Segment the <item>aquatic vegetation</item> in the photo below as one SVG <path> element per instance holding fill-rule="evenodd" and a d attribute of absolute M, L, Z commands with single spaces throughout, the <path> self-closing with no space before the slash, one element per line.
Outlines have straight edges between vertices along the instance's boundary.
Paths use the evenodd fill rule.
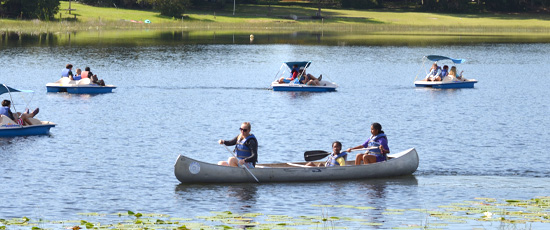
<path fill-rule="evenodd" d="M 499 200 L 492 198 L 476 198 L 470 201 L 438 206 L 435 210 L 425 209 L 400 209 L 390 208 L 379 210 L 373 207 L 346 205 L 310 205 L 315 208 L 321 208 L 322 216 L 296 216 L 255 213 L 236 213 L 229 211 L 213 211 L 208 215 L 191 218 L 172 217 L 166 214 L 150 213 L 143 213 L 131 211 L 110 214 L 98 213 L 77 213 L 83 220 L 60 220 L 50 221 L 25 217 L 8 219 L 0 219 L 0 229 L 71 229 L 75 230 L 82 229 L 237 229 L 245 228 L 250 229 L 304 229 L 308 228 L 325 229 L 345 229 L 349 227 L 368 226 L 381 226 L 394 229 L 446 229 L 461 225 L 487 227 L 496 224 L 510 228 L 536 228 L 550 224 L 550 197 L 537 197 L 529 200 Z M 364 219 L 360 217 L 369 218 L 368 214 L 360 213 L 350 217 L 349 211 L 362 212 L 379 211 L 375 214 L 388 218 L 395 217 L 404 217 L 405 223 L 395 226 L 389 226 L 383 221 L 378 222 L 374 219 Z M 344 216 L 329 215 L 329 213 L 348 213 Z"/>

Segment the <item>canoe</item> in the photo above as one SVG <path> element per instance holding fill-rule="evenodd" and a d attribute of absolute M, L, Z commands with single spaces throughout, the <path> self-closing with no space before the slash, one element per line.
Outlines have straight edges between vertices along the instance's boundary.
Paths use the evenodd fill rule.
<path fill-rule="evenodd" d="M 409 175 L 413 173 L 417 170 L 419 162 L 418 154 L 414 148 L 413 148 L 394 154 L 387 155 L 390 159 L 386 161 L 363 165 L 353 165 L 353 161 L 348 161 L 346 166 L 328 167 L 313 167 L 305 166 L 305 162 L 289 163 L 257 164 L 255 168 L 248 171 L 243 168 L 236 167 L 220 166 L 216 164 L 206 163 L 181 155 L 177 158 L 174 169 L 176 178 L 182 183 L 256 183 L 256 181 L 250 173 L 254 175 L 260 183 L 279 182 L 331 181 L 338 180 L 350 180 L 391 177 Z"/>
<path fill-rule="evenodd" d="M 62 78 L 55 82 L 46 84 L 47 92 L 53 92 L 57 93 L 62 92 L 66 92 L 70 94 L 96 94 L 111 93 L 117 87 L 113 85 L 108 85 L 102 86 L 92 83 L 88 78 L 80 80 L 75 81 L 65 77 Z"/>
<path fill-rule="evenodd" d="M 446 89 L 469 88 L 474 88 L 474 84 L 478 82 L 477 80 L 473 79 L 458 79 L 455 77 L 448 76 L 444 77 L 441 81 L 427 81 L 424 79 L 418 81 L 418 74 L 415 79 L 414 83 L 416 87 L 425 87 L 441 89 Z M 425 64 L 427 60 L 437 62 L 439 66 L 442 63 L 448 62 L 450 66 L 456 64 L 461 64 L 467 61 L 464 59 L 456 59 L 448 57 L 436 55 L 429 55 L 423 57 L 422 68 L 426 69 Z M 432 65 L 428 65 L 428 70 L 425 71 L 427 75 L 431 66 Z"/>
<path fill-rule="evenodd" d="M 284 62 L 279 69 L 279 71 L 277 72 L 275 80 L 271 84 L 271 88 L 275 91 L 288 91 L 311 92 L 331 92 L 335 91 L 338 86 L 336 83 L 324 80 L 319 81 L 320 85 L 319 86 L 315 85 L 307 85 L 293 82 L 287 83 L 279 83 L 278 80 L 282 77 L 289 78 L 289 73 L 291 76 L 292 68 L 295 64 L 299 68 L 305 69 L 307 74 L 307 69 L 311 65 L 311 61 L 300 61 L 298 62 Z"/>

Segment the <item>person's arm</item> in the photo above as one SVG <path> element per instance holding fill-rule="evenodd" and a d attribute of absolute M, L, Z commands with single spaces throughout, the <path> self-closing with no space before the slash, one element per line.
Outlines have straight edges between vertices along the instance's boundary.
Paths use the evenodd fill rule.
<path fill-rule="evenodd" d="M 388 142 L 386 138 L 380 138 L 378 142 L 380 143 L 380 147 L 379 147 L 382 154 L 386 154 L 390 153 L 389 147 L 388 146 Z"/>
<path fill-rule="evenodd" d="M 441 74 L 442 70 L 438 68 L 438 69 L 435 70 L 435 72 L 434 76 L 437 76 L 435 77 L 440 76 L 441 76 Z"/>
<path fill-rule="evenodd" d="M 352 151 L 353 150 L 358 149 L 365 148 L 367 147 L 368 139 L 364 144 L 360 145 L 350 148 L 349 148 L 345 151 L 348 152 L 348 153 Z"/>
<path fill-rule="evenodd" d="M 255 163 L 256 156 L 258 148 L 258 144 L 256 139 L 254 138 L 250 138 L 245 145 L 250 148 L 251 152 L 251 156 L 244 159 L 245 162 L 248 162 Z"/>
<path fill-rule="evenodd" d="M 238 135 L 237 137 L 236 135 L 236 137 L 230 140 L 219 140 L 219 144 L 223 144 L 227 146 L 232 146 L 236 144 L 237 142 Z"/>
<path fill-rule="evenodd" d="M 8 114 L 10 119 L 12 119 L 12 120 L 17 122 L 14 116 L 13 117 L 13 112 L 12 114 L 11 109 L 8 109 Z"/>

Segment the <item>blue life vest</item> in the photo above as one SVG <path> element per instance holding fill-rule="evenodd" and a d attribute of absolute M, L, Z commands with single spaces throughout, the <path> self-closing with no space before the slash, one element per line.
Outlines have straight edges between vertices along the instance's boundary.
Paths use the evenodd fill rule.
<path fill-rule="evenodd" d="M 298 75 L 292 82 L 294 84 L 301 84 L 300 80 L 303 80 L 304 78 L 304 76 L 299 74 Z"/>
<path fill-rule="evenodd" d="M 235 152 L 237 156 L 238 159 L 243 159 L 252 156 L 251 149 L 245 145 L 246 141 L 252 138 L 256 139 L 254 135 L 252 134 L 247 137 L 243 139 L 240 141 L 238 141 L 235 147 Z"/>
<path fill-rule="evenodd" d="M 443 69 L 440 74 L 440 75 L 442 78 L 447 76 L 448 74 L 448 70 Z"/>
<path fill-rule="evenodd" d="M 432 76 L 439 76 L 441 73 L 441 69 L 442 71 L 441 67 L 438 66 L 437 68 L 432 70 L 433 71 L 430 71 L 429 75 Z"/>
<path fill-rule="evenodd" d="M 6 106 L 2 106 L 1 108 L 0 106 L 0 115 L 4 115 L 10 118 L 11 119 L 12 119 L 14 118 L 10 117 L 9 112 L 10 108 Z"/>
<path fill-rule="evenodd" d="M 69 75 L 70 69 L 65 68 L 65 69 L 62 70 L 62 77 L 69 77 Z"/>
<path fill-rule="evenodd" d="M 367 145 L 369 146 L 367 147 L 378 147 L 375 149 L 370 149 L 369 152 L 376 154 L 381 154 L 381 152 L 379 148 L 378 148 L 381 144 L 377 141 L 381 138 L 387 138 L 385 134 L 383 133 L 381 133 L 375 136 L 371 136 L 371 137 Z"/>
<path fill-rule="evenodd" d="M 338 158 L 347 156 L 348 153 L 346 152 L 341 152 L 341 153 L 335 156 L 332 154 L 330 154 L 327 160 L 325 165 L 326 167 L 335 166 L 340 166 L 339 162 L 337 160 Z"/>
<path fill-rule="evenodd" d="M 77 76 L 73 76 L 73 80 L 77 81 L 75 80 L 81 80 L 81 75 L 75 75 Z"/>

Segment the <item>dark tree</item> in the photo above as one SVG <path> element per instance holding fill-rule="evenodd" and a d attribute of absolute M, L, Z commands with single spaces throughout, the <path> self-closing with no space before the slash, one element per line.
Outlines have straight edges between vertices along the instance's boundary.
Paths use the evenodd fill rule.
<path fill-rule="evenodd" d="M 188 7 L 190 6 L 190 1 L 188 0 L 149 0 L 149 2 L 153 5 L 154 9 L 159 10 L 161 14 L 161 15 L 166 16 L 178 18 L 180 18 Z"/>
<path fill-rule="evenodd" d="M 59 0 L 4 0 L 0 2 L 0 6 L 1 8 L 0 13 L 4 16 L 12 18 L 33 19 L 50 20 L 56 15 L 59 10 Z"/>

